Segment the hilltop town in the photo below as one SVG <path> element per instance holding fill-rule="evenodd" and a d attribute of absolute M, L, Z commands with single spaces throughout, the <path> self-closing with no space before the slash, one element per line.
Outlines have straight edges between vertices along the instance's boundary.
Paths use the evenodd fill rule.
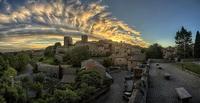
<path fill-rule="evenodd" d="M 10 103 L 16 100 L 21 103 L 24 102 L 39 102 L 39 101 L 64 103 L 67 101 L 71 103 L 83 102 L 84 103 L 93 101 L 95 98 L 108 91 L 114 80 L 111 74 L 115 72 L 125 71 L 127 72 L 124 76 L 128 77 L 124 80 L 125 92 L 132 94 L 133 83 L 131 78 L 135 78 L 136 81 L 146 78 L 144 83 L 147 83 L 147 67 L 142 66 L 145 61 L 145 53 L 143 52 L 141 47 L 139 47 L 124 43 L 119 43 L 108 40 L 88 41 L 88 35 L 82 35 L 81 40 L 74 43 L 72 37 L 68 36 L 64 37 L 63 46 L 58 42 L 53 45 L 48 47 L 44 50 L 37 50 L 5 53 L 1 54 L 0 60 L 6 64 L 1 67 L 3 70 L 1 74 L 2 78 L 1 80 L 2 84 L 0 86 L 7 90 L 1 93 L 6 96 L 6 99 L 10 98 Z M 14 91 L 10 91 L 11 87 L 19 97 L 11 96 L 7 95 Z M 132 96 L 133 100 L 137 97 Z M 126 94 L 124 98 L 128 98 Z M 5 73 L 9 73 L 6 76 Z"/>
<path fill-rule="evenodd" d="M 180 99 L 183 95 L 187 96 L 182 101 L 189 101 L 193 97 L 194 97 L 191 101 L 198 103 L 199 99 L 195 97 L 198 92 L 190 88 L 199 88 L 199 65 L 198 58 L 182 58 L 185 56 L 191 56 L 192 52 L 186 52 L 187 54 L 178 54 L 179 48 L 177 47 L 169 47 L 163 48 L 158 44 L 154 44 L 146 48 L 139 47 L 121 42 L 116 42 L 109 40 L 90 41 L 88 35 L 81 35 L 79 41 L 73 43 L 73 38 L 69 36 L 65 36 L 63 39 L 63 43 L 57 42 L 53 45 L 49 46 L 42 50 L 33 50 L 14 52 L 6 52 L 0 54 L 0 83 L 0 95 L 0 101 L 5 101 L 9 103 L 17 102 L 15 103 L 85 103 L 112 103 L 116 102 L 123 103 L 152 103 L 164 100 L 168 103 L 171 101 L 177 101 L 178 99 L 173 97 L 178 95 Z M 156 93 L 161 94 L 166 94 L 157 99 Z M 166 98 L 166 96 L 171 96 L 171 98 Z M 196 57 L 195 53 L 192 54 Z M 195 83 L 196 87 L 193 87 Z"/>

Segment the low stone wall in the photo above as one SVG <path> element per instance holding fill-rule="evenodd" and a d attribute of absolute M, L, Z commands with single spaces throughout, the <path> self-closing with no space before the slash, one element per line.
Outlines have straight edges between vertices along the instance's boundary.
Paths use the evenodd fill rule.
<path fill-rule="evenodd" d="M 149 81 L 148 83 L 149 79 L 149 68 L 146 68 L 143 73 L 143 76 L 138 80 L 134 83 L 134 88 L 132 94 L 128 103 L 146 103 L 147 93 L 148 93 Z"/>
<path fill-rule="evenodd" d="M 197 58 L 193 59 L 181 59 L 181 62 L 191 62 L 200 61 L 200 58 Z"/>
<path fill-rule="evenodd" d="M 148 59 L 148 62 L 151 63 L 167 63 L 171 62 L 171 61 L 164 59 Z"/>

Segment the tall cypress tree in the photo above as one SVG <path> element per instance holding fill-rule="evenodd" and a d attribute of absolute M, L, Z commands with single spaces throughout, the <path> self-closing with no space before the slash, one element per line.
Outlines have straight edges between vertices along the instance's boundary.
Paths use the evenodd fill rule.
<path fill-rule="evenodd" d="M 194 54 L 195 58 L 200 58 L 200 35 L 199 31 L 197 31 L 196 36 L 194 47 Z"/>

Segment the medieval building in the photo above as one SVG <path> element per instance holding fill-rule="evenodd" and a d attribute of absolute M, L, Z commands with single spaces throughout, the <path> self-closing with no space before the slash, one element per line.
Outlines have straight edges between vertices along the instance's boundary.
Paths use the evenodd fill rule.
<path fill-rule="evenodd" d="M 72 38 L 68 36 L 64 37 L 64 46 L 60 47 L 57 48 L 55 57 L 61 62 L 63 61 L 63 58 L 66 52 L 73 46 L 88 46 L 90 52 L 92 57 L 107 57 L 111 58 L 112 62 L 114 66 L 118 66 L 122 68 L 132 69 L 142 62 L 145 58 L 145 56 L 141 51 L 140 47 L 136 47 L 125 43 L 121 43 L 113 42 L 109 40 L 90 41 L 88 41 L 88 36 L 86 35 L 82 35 L 81 38 L 81 40 L 76 42 L 77 43 L 73 44 L 72 39 Z"/>

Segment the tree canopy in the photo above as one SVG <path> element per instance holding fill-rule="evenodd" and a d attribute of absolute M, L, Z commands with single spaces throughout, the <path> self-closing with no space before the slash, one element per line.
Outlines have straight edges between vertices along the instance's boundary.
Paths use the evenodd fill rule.
<path fill-rule="evenodd" d="M 162 49 L 161 45 L 160 45 L 156 43 L 157 44 L 150 45 L 149 48 L 146 49 L 146 56 L 147 60 L 148 58 L 157 59 L 162 59 L 163 58 Z"/>
<path fill-rule="evenodd" d="M 16 55 L 11 55 L 7 56 L 7 58 L 11 67 L 15 68 L 17 71 L 22 71 L 25 67 L 30 61 L 31 60 L 29 55 L 25 53 L 19 53 Z"/>
<path fill-rule="evenodd" d="M 13 68 L 12 67 L 8 67 L 8 69 L 4 71 L 4 76 L 9 77 L 15 77 L 17 75 L 17 71 Z"/>
<path fill-rule="evenodd" d="M 64 60 L 64 61 L 73 65 L 74 66 L 80 66 L 82 61 L 85 60 L 89 59 L 91 55 L 90 54 L 88 46 L 76 46 L 74 47 L 69 50 L 68 51 L 65 55 Z"/>
<path fill-rule="evenodd" d="M 197 31 L 196 36 L 194 47 L 194 54 L 195 58 L 200 58 L 200 35 L 199 31 Z"/>
<path fill-rule="evenodd" d="M 175 37 L 175 41 L 177 48 L 177 56 L 181 58 L 188 58 L 192 56 L 192 45 L 191 47 L 192 41 L 192 35 L 191 31 L 187 31 L 183 26 L 180 31 L 177 32 Z"/>

